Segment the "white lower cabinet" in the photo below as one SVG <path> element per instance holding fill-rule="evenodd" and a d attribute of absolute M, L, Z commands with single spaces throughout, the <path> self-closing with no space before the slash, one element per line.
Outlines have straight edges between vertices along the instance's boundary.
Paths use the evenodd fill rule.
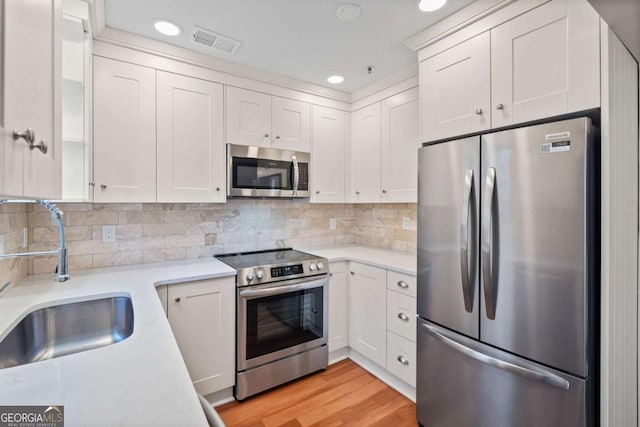
<path fill-rule="evenodd" d="M 226 278 L 207 280 L 171 285 L 167 286 L 167 316 L 183 358 L 195 387 L 198 392 L 205 395 L 231 387 L 235 384 L 235 295 L 236 289 L 234 276 Z M 159 290 L 162 299 L 163 290 Z"/>
<path fill-rule="evenodd" d="M 386 358 L 386 270 L 354 262 L 350 262 L 349 293 L 349 346 L 370 360 L 384 367 Z"/>
<path fill-rule="evenodd" d="M 416 298 L 402 294 L 398 292 L 387 290 L 387 329 L 405 338 L 415 342 L 416 338 L 416 315 L 417 307 Z"/>
<path fill-rule="evenodd" d="M 398 335 L 391 331 L 387 331 L 387 353 L 386 358 L 387 360 L 386 369 L 393 374 L 407 383 L 414 387 L 416 386 L 416 343 Z"/>
<path fill-rule="evenodd" d="M 348 346 L 348 297 L 349 293 L 348 284 L 348 266 L 346 261 L 330 263 L 329 294 L 329 298 L 328 341 L 328 350 L 331 352 Z"/>

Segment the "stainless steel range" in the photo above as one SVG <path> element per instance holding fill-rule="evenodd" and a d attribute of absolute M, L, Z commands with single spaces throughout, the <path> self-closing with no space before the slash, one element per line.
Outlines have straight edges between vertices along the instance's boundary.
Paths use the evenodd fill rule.
<path fill-rule="evenodd" d="M 235 397 L 240 400 L 292 380 L 327 367 L 328 363 L 327 337 L 328 319 L 328 263 L 326 259 L 288 248 L 283 249 L 219 255 L 215 258 L 237 269 L 237 369 Z"/>

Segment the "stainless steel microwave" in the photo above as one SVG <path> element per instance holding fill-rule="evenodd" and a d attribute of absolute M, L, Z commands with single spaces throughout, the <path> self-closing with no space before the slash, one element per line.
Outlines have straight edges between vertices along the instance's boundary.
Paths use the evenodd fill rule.
<path fill-rule="evenodd" d="M 309 172 L 310 154 L 305 152 L 299 152 L 268 148 L 227 144 L 227 197 L 265 197 L 304 198 L 310 196 L 309 185 Z"/>

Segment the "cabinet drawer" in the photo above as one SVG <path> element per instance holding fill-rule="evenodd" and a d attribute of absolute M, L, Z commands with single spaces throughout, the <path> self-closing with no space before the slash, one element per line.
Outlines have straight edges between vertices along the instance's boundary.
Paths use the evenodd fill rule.
<path fill-rule="evenodd" d="M 387 329 L 396 333 L 414 342 L 416 341 L 416 298 L 393 291 L 387 289 Z"/>
<path fill-rule="evenodd" d="M 388 330 L 387 335 L 387 370 L 410 385 L 416 387 L 416 344 Z"/>
<path fill-rule="evenodd" d="M 409 275 L 396 272 L 392 271 L 388 271 L 387 276 L 387 288 L 391 290 L 399 292 L 410 296 L 415 298 L 417 296 L 416 289 L 416 277 Z"/>

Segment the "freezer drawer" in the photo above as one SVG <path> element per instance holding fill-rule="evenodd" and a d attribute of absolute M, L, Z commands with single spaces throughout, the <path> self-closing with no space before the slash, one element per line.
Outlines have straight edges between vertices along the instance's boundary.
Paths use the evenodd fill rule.
<path fill-rule="evenodd" d="M 425 427 L 508 427 L 543 426 L 547 427 L 588 426 L 587 420 L 591 418 L 586 412 L 594 406 L 587 401 L 589 382 L 542 366 L 501 351 L 419 319 L 418 323 L 417 374 L 417 416 L 419 423 Z"/>

